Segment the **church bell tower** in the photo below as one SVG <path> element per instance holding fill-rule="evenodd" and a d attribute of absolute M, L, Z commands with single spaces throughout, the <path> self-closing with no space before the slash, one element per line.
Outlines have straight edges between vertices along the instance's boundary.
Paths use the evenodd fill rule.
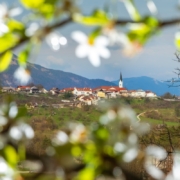
<path fill-rule="evenodd" d="M 122 75 L 120 72 L 120 74 L 119 87 L 122 88 L 123 88 L 123 84 Z"/>

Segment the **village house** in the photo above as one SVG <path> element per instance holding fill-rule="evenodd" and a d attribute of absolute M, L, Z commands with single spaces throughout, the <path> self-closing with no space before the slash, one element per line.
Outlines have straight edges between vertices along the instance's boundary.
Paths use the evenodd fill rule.
<path fill-rule="evenodd" d="M 30 93 L 39 93 L 39 89 L 35 86 L 34 86 L 30 88 Z"/>
<path fill-rule="evenodd" d="M 59 93 L 62 93 L 71 92 L 75 89 L 73 88 L 69 87 L 71 88 L 64 88 L 60 90 L 59 89 Z"/>
<path fill-rule="evenodd" d="M 72 92 L 73 94 L 78 96 L 79 95 L 88 95 L 92 94 L 92 89 L 90 88 L 84 87 L 86 88 L 76 88 L 76 86 Z"/>
<path fill-rule="evenodd" d="M 82 102 L 86 105 L 94 105 L 92 104 L 96 105 L 98 100 L 98 98 L 96 96 L 92 95 L 87 95 L 89 96 L 85 95 L 81 95 L 76 98 L 77 99 Z"/>
<path fill-rule="evenodd" d="M 138 98 L 146 97 L 146 92 L 144 90 L 140 89 L 138 90 L 132 90 L 130 94 L 131 97 Z"/>
<path fill-rule="evenodd" d="M 38 91 L 41 93 L 47 94 L 49 91 L 44 88 L 42 88 Z"/>
<path fill-rule="evenodd" d="M 129 90 L 128 93 L 130 97 L 138 98 L 142 98 L 146 97 L 149 98 L 154 98 L 158 96 L 154 93 L 150 91 L 138 90 Z"/>
<path fill-rule="evenodd" d="M 146 97 L 149 98 L 156 98 L 158 96 L 156 94 L 150 91 L 146 91 Z"/>
<path fill-rule="evenodd" d="M 126 93 L 127 91 L 127 89 L 122 87 L 114 86 L 101 86 L 93 89 L 93 93 L 97 95 L 97 97 L 102 98 L 109 98 L 107 97 L 112 98 L 116 98 L 116 97 L 121 95 L 121 93 Z"/>
<path fill-rule="evenodd" d="M 107 98 L 108 97 L 106 93 L 102 90 L 98 90 L 100 91 L 96 91 L 95 95 L 96 93 L 96 95 L 99 99 L 102 98 Z"/>
<path fill-rule="evenodd" d="M 131 97 L 135 97 L 136 95 L 136 90 L 129 90 L 128 92 L 128 96 Z"/>
<path fill-rule="evenodd" d="M 29 86 L 17 86 L 17 91 L 20 92 L 30 92 L 31 87 Z"/>
<path fill-rule="evenodd" d="M 56 95 L 59 94 L 59 89 L 55 87 L 51 88 L 53 89 L 49 89 L 51 90 L 49 91 L 52 95 Z"/>
<path fill-rule="evenodd" d="M 14 92 L 15 92 L 15 88 L 11 87 L 2 87 L 1 92 L 11 92 L 9 93 Z"/>
<path fill-rule="evenodd" d="M 61 90 L 60 89 L 60 93 L 63 93 L 70 92 L 75 95 L 77 96 L 82 95 L 88 95 L 92 94 L 92 89 L 90 88 L 85 87 L 83 88 L 79 88 L 73 87 L 75 88 L 65 88 Z"/>

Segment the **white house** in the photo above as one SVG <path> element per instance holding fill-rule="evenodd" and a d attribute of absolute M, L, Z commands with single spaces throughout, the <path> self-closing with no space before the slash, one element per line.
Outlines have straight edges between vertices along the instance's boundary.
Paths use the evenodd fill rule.
<path fill-rule="evenodd" d="M 130 96 L 133 97 L 139 98 L 144 97 L 146 97 L 146 92 L 141 89 L 137 90 L 134 90 L 130 91 Z"/>
<path fill-rule="evenodd" d="M 39 89 L 35 86 L 34 86 L 30 88 L 30 93 L 39 93 Z"/>
<path fill-rule="evenodd" d="M 15 90 L 15 88 L 11 87 L 2 87 L 1 91 L 4 92 L 14 92 Z"/>
<path fill-rule="evenodd" d="M 146 97 L 150 98 L 154 98 L 158 96 L 154 93 L 150 91 L 146 91 Z"/>
<path fill-rule="evenodd" d="M 90 88 L 74 88 L 74 90 L 72 92 L 73 94 L 78 96 L 81 95 L 88 95 L 92 94 L 92 89 Z"/>
<path fill-rule="evenodd" d="M 44 93 L 44 94 L 48 93 L 48 90 L 44 89 L 46 88 L 41 88 L 43 89 L 40 89 L 40 93 Z"/>
<path fill-rule="evenodd" d="M 79 95 L 81 96 L 77 97 L 78 100 L 85 103 L 87 105 L 92 105 L 92 104 L 96 105 L 98 100 L 98 97 L 97 97 L 93 95 L 87 95 L 89 96 L 83 95 Z"/>

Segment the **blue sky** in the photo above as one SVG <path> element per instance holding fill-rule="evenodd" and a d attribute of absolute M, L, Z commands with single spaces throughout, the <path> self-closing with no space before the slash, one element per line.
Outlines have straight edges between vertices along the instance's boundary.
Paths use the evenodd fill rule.
<path fill-rule="evenodd" d="M 48 68 L 61 70 L 74 73 L 91 79 L 98 78 L 109 80 L 118 80 L 120 71 L 121 71 L 124 77 L 130 77 L 147 76 L 152 77 L 159 80 L 166 80 L 176 76 L 172 71 L 180 64 L 172 60 L 175 59 L 174 53 L 177 51 L 174 45 L 174 35 L 177 30 L 179 30 L 179 26 L 173 26 L 162 30 L 158 35 L 154 37 L 147 43 L 142 52 L 136 56 L 132 58 L 128 58 L 122 55 L 121 51 L 118 49 L 114 49 L 110 48 L 111 52 L 111 57 L 108 59 L 101 59 L 101 66 L 97 68 L 91 65 L 87 58 L 80 59 L 76 57 L 74 52 L 77 45 L 78 45 L 71 37 L 71 33 L 76 30 L 80 30 L 86 33 L 90 33 L 91 29 L 83 26 L 84 25 L 79 25 L 72 23 L 62 28 L 55 31 L 63 35 L 68 39 L 68 43 L 65 47 L 61 47 L 59 51 L 53 51 L 44 41 L 38 55 L 32 59 L 36 63 Z M 118 6 L 116 6 L 115 0 L 79 0 L 80 6 L 82 10 L 85 14 L 89 14 L 95 7 L 102 8 L 110 2 L 114 2 L 119 17 L 130 18 L 123 4 L 118 1 Z M 180 17 L 180 11 L 177 10 L 176 5 L 178 1 L 174 0 L 154 0 L 155 3 L 158 9 L 158 18 L 163 19 L 167 18 L 170 19 L 174 17 Z M 136 2 L 138 8 L 142 14 L 147 14 L 149 12 L 146 6 L 146 0 L 137 0 Z M 14 52 L 17 53 L 18 49 Z M 4 0 L 0 0 L 1 3 Z M 7 1 L 12 2 L 11 0 Z M 113 6 L 110 8 L 114 8 Z"/>

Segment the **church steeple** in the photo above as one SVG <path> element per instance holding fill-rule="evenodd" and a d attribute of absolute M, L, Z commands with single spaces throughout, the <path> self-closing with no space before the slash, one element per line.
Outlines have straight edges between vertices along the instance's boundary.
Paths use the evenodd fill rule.
<path fill-rule="evenodd" d="M 123 81 L 121 72 L 120 73 L 119 87 L 122 88 L 123 88 Z"/>

